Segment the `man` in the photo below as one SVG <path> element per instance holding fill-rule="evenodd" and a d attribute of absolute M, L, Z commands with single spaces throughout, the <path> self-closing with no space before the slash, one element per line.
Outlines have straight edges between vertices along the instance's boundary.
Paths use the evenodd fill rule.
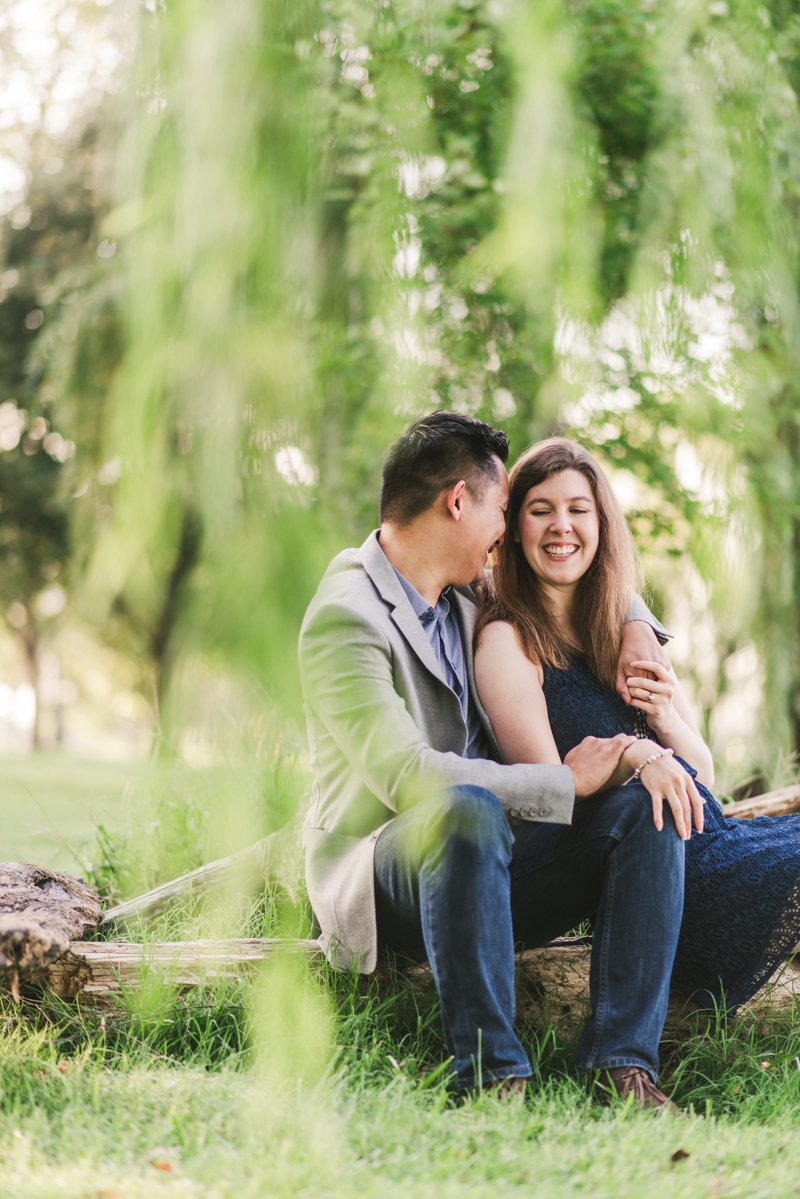
<path fill-rule="evenodd" d="M 430 963 L 441 1002 L 445 1037 L 461 1090 L 492 1084 L 510 1093 L 521 1091 L 531 1068 L 514 1030 L 514 943 L 542 944 L 589 918 L 594 924 L 591 984 L 592 1012 L 580 1041 L 580 1067 L 602 1072 L 607 1085 L 653 1108 L 669 1102 L 656 1087 L 658 1050 L 683 905 L 683 847 L 670 816 L 656 832 L 649 795 L 638 782 L 609 791 L 584 804 L 606 784 L 631 738 L 588 739 L 570 753 L 562 766 L 505 764 L 474 686 L 471 643 L 477 604 L 470 585 L 482 577 L 488 554 L 505 534 L 507 441 L 504 434 L 473 418 L 440 411 L 417 421 L 388 451 L 384 465 L 380 529 L 333 560 L 307 612 L 300 638 L 300 660 L 316 786 L 305 835 L 307 886 L 326 954 L 337 967 L 374 971 L 379 946 Z M 622 686 L 632 660 L 665 660 L 653 630 L 665 633 L 637 597 L 626 628 L 620 662 Z M 686 812 L 701 803 L 690 777 L 676 767 Z"/>

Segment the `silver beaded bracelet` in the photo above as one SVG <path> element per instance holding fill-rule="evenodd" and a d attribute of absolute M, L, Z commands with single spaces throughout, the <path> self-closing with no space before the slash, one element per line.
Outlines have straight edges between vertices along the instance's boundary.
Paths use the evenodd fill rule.
<path fill-rule="evenodd" d="M 666 756 L 672 756 L 674 752 L 672 748 L 667 748 L 651 755 L 634 770 L 631 781 L 638 780 L 643 769 L 649 764 L 657 760 Z"/>

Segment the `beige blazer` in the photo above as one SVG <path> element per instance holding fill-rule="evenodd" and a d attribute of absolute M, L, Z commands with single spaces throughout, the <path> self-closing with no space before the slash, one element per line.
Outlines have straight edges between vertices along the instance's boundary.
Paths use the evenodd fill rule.
<path fill-rule="evenodd" d="M 359 549 L 344 550 L 331 563 L 306 614 L 300 635 L 299 656 L 314 776 L 312 800 L 304 832 L 306 879 L 310 900 L 321 929 L 320 941 L 330 961 L 338 967 L 373 972 L 378 958 L 374 887 L 374 850 L 379 832 L 394 816 L 426 796 L 452 785 L 475 784 L 493 792 L 512 818 L 570 824 L 574 800 L 573 775 L 567 766 L 504 764 L 491 725 L 479 701 L 474 682 L 472 645 L 477 602 L 471 588 L 453 589 L 462 624 L 470 695 L 486 730 L 494 759 L 465 759 L 468 733 L 458 698 L 448 686 L 418 618 L 380 546 L 376 530 Z M 660 628 L 641 602 L 636 616 Z"/>

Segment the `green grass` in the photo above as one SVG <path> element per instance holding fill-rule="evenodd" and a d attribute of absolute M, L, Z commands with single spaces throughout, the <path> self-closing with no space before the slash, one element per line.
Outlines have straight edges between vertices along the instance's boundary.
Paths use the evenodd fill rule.
<path fill-rule="evenodd" d="M 408 995 L 388 1005 L 352 995 L 339 998 L 339 1054 L 327 1076 L 313 1088 L 263 1076 L 240 1048 L 223 1043 L 236 1019 L 247 1037 L 247 1003 L 238 1009 L 232 994 L 204 1009 L 216 1015 L 192 1041 L 166 1041 L 164 1019 L 145 1023 L 116 1016 L 101 1029 L 97 1015 L 80 1020 L 55 1006 L 24 1015 L 6 1010 L 0 1018 L 0 1195 L 13 1197 L 118 1195 L 257 1196 L 525 1196 L 784 1196 L 800 1191 L 800 1073 L 797 1066 L 800 1038 L 790 1027 L 760 1042 L 745 1032 L 700 1040 L 676 1053 L 667 1081 L 695 1112 L 682 1120 L 654 1118 L 626 1108 L 603 1108 L 575 1076 L 572 1048 L 551 1031 L 529 1039 L 538 1074 L 523 1107 L 505 1105 L 487 1097 L 459 1106 L 442 1076 L 428 1080 L 441 1045 L 423 1010 L 421 1033 Z M 164 1007 L 192 1026 L 204 1004 Z"/>
<path fill-rule="evenodd" d="M 689 1044 L 665 1046 L 662 1084 L 690 1115 L 682 1120 L 657 1119 L 618 1105 L 608 1109 L 577 1074 L 572 1036 L 556 1029 L 521 1029 L 534 1070 L 524 1106 L 505 1105 L 487 1096 L 460 1105 L 448 1075 L 435 995 L 400 981 L 388 996 L 370 980 L 303 974 L 304 985 L 288 993 L 288 1011 L 274 1015 L 280 998 L 269 964 L 252 983 L 237 981 L 179 999 L 164 980 L 152 975 L 121 1011 L 100 1014 L 49 998 L 19 1009 L 0 1003 L 0 1198 L 132 1199 L 136 1197 L 386 1196 L 395 1197 L 595 1196 L 624 1199 L 709 1196 L 780 1197 L 800 1192 L 800 1031 L 789 1018 L 767 1037 L 744 1025 L 698 1034 Z M 184 779 L 164 790 L 139 780 L 136 791 L 141 807 L 128 843 L 146 851 L 143 829 L 158 840 L 167 824 L 173 854 L 183 835 L 188 859 L 214 823 L 198 826 L 179 807 L 193 792 Z M 263 1048 L 294 1036 L 302 1049 L 326 1010 L 331 1013 L 333 1046 L 327 1068 L 300 1079 Z M 273 896 L 237 913 L 235 930 L 256 934 L 284 927 L 291 916 Z M 135 935 L 188 937 L 209 930 L 215 919 L 184 910 Z M 79 763 L 63 789 L 52 787 L 53 807 L 85 785 L 92 772 Z M 28 781 L 46 797 L 53 761 L 28 764 Z M 229 794 L 229 780 L 206 784 L 206 798 Z"/>
<path fill-rule="evenodd" d="M 27 861 L 54 869 L 75 871 L 95 839 L 97 824 L 117 825 L 121 819 L 126 789 L 136 785 L 143 776 L 144 767 L 135 764 L 87 761 L 56 754 L 41 754 L 34 757 L 0 757 L 0 861 Z"/>
<path fill-rule="evenodd" d="M 198 770 L 174 760 L 154 765 L 88 761 L 53 752 L 34 756 L 0 758 L 0 861 L 27 861 L 51 868 L 75 872 L 130 896 L 214 858 L 231 854 L 284 824 L 292 813 L 294 797 L 304 789 L 303 774 L 294 754 L 278 755 L 270 768 L 244 757 L 236 764 Z"/>

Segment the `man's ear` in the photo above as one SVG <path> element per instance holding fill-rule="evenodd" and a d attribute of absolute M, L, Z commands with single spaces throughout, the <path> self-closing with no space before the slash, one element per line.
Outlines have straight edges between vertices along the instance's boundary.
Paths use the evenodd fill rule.
<path fill-rule="evenodd" d="M 448 511 L 454 520 L 459 521 L 463 513 L 466 490 L 466 484 L 464 480 L 461 480 L 452 488 L 446 493 L 446 503 Z"/>

